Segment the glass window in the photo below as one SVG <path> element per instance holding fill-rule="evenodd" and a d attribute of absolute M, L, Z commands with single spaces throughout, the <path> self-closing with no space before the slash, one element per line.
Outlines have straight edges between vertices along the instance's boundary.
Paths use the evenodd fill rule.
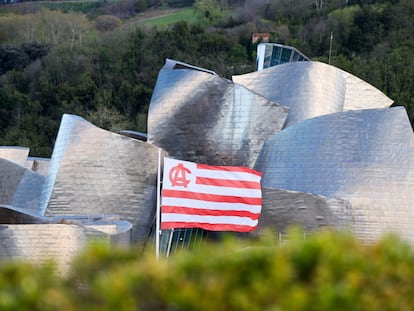
<path fill-rule="evenodd" d="M 270 67 L 271 63 L 272 46 L 268 45 L 267 45 L 265 49 L 264 58 L 263 68 L 267 68 Z"/>
<path fill-rule="evenodd" d="M 285 63 L 290 61 L 291 51 L 290 49 L 283 49 L 282 52 L 281 59 L 281 63 Z"/>
<path fill-rule="evenodd" d="M 271 66 L 278 65 L 280 64 L 280 61 L 282 48 L 274 46 L 273 49 L 272 53 Z"/>
<path fill-rule="evenodd" d="M 300 54 L 295 51 L 293 52 L 292 61 L 298 61 L 300 57 Z"/>

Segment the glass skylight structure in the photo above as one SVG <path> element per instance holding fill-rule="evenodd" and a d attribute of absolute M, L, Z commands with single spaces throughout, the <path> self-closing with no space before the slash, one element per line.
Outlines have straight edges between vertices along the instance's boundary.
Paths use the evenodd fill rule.
<path fill-rule="evenodd" d="M 256 69 L 258 71 L 274 66 L 282 64 L 291 62 L 304 61 L 310 61 L 310 59 L 294 47 L 279 44 L 271 43 L 260 43 L 257 48 L 257 52 Z"/>

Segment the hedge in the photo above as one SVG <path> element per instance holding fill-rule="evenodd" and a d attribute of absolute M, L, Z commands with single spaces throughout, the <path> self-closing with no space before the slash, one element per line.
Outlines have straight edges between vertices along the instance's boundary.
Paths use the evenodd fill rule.
<path fill-rule="evenodd" d="M 36 266 L 25 263 L 1 263 L 0 268 L 0 310 L 197 310 L 319 310 L 414 310 L 414 253 L 411 246 L 397 237 L 390 235 L 373 244 L 362 243 L 348 233 L 320 232 L 304 239 L 300 233 L 290 233 L 289 240 L 281 244 L 276 243 L 277 238 L 269 234 L 259 240 L 246 240 L 226 239 L 219 243 L 201 245 L 197 251 L 181 251 L 166 259 L 155 260 L 154 250 L 148 250 L 143 253 L 136 247 L 129 249 L 109 249 L 102 245 L 92 246 L 74 261 L 70 273 L 59 276 L 52 264 Z"/>

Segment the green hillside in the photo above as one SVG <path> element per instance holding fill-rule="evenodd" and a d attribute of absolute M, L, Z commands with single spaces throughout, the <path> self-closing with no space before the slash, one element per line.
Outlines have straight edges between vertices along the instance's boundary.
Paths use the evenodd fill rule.
<path fill-rule="evenodd" d="M 128 129 L 146 132 L 146 114 L 158 72 L 167 57 L 212 70 L 226 78 L 254 70 L 256 47 L 250 40 L 253 32 L 270 32 L 272 42 L 294 46 L 312 59 L 328 62 L 331 34 L 333 35 L 331 64 L 347 71 L 374 85 L 395 101 L 396 105 L 406 106 L 412 124 L 414 124 L 414 22 L 414 2 L 410 0 L 332 0 L 328 1 L 280 0 L 270 2 L 233 0 L 223 1 L 208 0 L 184 1 L 119 0 L 101 2 L 93 7 L 84 1 L 84 10 L 59 9 L 58 5 L 51 10 L 33 2 L 2 5 L 0 11 L 0 145 L 16 145 L 30 147 L 32 156 L 49 157 L 63 112 L 78 114 L 100 127 L 110 130 Z M 63 6 L 70 2 L 55 2 Z"/>

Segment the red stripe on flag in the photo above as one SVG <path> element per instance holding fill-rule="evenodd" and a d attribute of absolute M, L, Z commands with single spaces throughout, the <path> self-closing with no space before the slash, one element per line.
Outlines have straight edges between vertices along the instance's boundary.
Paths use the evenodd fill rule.
<path fill-rule="evenodd" d="M 258 198 L 231 196 L 219 195 L 193 192 L 174 190 L 162 189 L 162 196 L 167 197 L 182 198 L 187 199 L 191 199 L 203 201 L 217 202 L 228 203 L 239 203 L 251 205 L 262 205 L 262 198 Z"/>
<path fill-rule="evenodd" d="M 235 180 L 223 179 L 212 178 L 204 177 L 196 177 L 196 184 L 210 185 L 214 186 L 229 187 L 240 188 L 257 189 L 261 189 L 260 182 L 252 181 Z"/>
<path fill-rule="evenodd" d="M 262 176 L 262 173 L 246 167 L 228 166 L 214 166 L 203 164 L 197 164 L 197 169 L 214 170 L 224 171 L 229 172 L 239 172 L 250 173 L 258 176 Z"/>
<path fill-rule="evenodd" d="M 245 232 L 249 232 L 255 230 L 257 226 L 245 226 L 241 225 L 223 224 L 218 225 L 218 224 L 203 223 L 193 222 L 165 222 L 161 223 L 161 230 L 180 228 L 200 228 L 205 230 L 216 231 L 230 231 Z"/>
<path fill-rule="evenodd" d="M 248 211 L 230 210 L 216 210 L 197 208 L 192 208 L 177 206 L 162 206 L 162 213 L 166 213 L 185 214 L 191 215 L 212 216 L 230 216 L 243 217 L 247 217 L 253 220 L 258 220 L 260 215 L 257 213 L 253 213 Z"/>

